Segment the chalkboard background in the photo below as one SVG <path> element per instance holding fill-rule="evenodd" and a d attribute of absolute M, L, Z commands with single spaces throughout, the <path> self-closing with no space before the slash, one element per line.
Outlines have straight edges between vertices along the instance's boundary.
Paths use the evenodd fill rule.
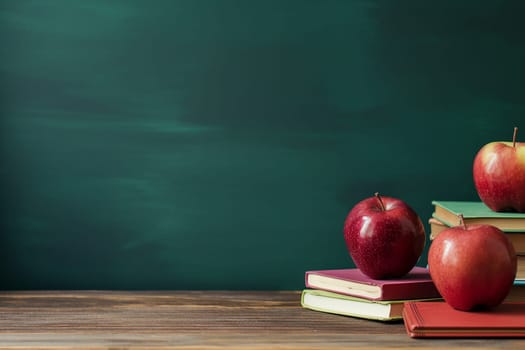
<path fill-rule="evenodd" d="M 5 0 L 0 3 L 0 289 L 301 289 L 306 269 L 352 267 L 342 236 L 343 221 L 354 204 L 376 192 L 406 200 L 426 222 L 432 212 L 431 200 L 478 200 L 470 173 L 474 155 L 483 144 L 493 140 L 510 140 L 514 126 L 522 126 L 520 139 L 525 140 L 524 93 L 524 6 L 522 1 L 268 1 L 223 0 L 171 1 L 74 1 L 66 0 L 34 1 Z M 426 254 L 417 264 L 426 265 Z"/>

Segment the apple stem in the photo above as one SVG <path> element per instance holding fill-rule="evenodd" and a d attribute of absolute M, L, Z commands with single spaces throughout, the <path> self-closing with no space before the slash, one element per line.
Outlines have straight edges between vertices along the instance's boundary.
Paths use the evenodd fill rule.
<path fill-rule="evenodd" d="M 375 194 L 375 196 L 378 200 L 380 204 L 380 206 L 382 210 L 383 211 L 387 210 L 386 209 L 384 204 L 381 198 L 381 197 L 377 191 Z"/>
<path fill-rule="evenodd" d="M 515 148 L 517 135 L 518 127 L 514 127 L 513 138 L 513 148 Z"/>
<path fill-rule="evenodd" d="M 463 214 L 458 214 L 459 220 L 459 225 L 464 226 L 462 227 L 466 230 L 467 228 L 466 223 L 465 223 Z"/>

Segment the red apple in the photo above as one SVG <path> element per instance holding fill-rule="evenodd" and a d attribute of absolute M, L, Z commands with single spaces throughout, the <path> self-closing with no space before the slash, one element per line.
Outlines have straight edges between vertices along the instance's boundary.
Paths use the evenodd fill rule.
<path fill-rule="evenodd" d="M 516 142 L 517 128 L 514 128 L 513 142 L 492 142 L 487 144 L 481 148 L 474 159 L 473 170 L 473 176 L 476 189 L 481 200 L 491 209 L 495 211 L 510 211 L 525 212 L 525 143 Z"/>
<path fill-rule="evenodd" d="M 431 277 L 437 289 L 448 304 L 458 310 L 467 311 L 499 305 L 508 294 L 515 278 L 517 266 L 517 259 L 513 245 L 501 230 L 491 225 L 472 225 L 466 226 L 460 218 L 462 224 L 442 231 L 433 241 L 430 247 L 428 257 L 428 264 Z"/>
<path fill-rule="evenodd" d="M 420 218 L 413 209 L 400 199 L 388 197 L 381 197 L 376 192 L 375 197 L 365 199 L 355 205 L 349 213 L 344 224 L 344 236 L 348 250 L 356 266 L 367 276 L 374 279 L 384 279 L 401 277 L 406 274 L 414 267 L 422 253 L 425 243 L 425 231 Z"/>

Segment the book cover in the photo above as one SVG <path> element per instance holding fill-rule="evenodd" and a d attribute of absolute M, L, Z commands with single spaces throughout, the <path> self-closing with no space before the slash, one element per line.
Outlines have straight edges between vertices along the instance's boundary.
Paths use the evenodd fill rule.
<path fill-rule="evenodd" d="M 499 228 L 504 231 L 525 231 L 525 213 L 501 212 L 494 212 L 481 202 L 457 201 L 432 201 L 435 210 L 432 216 L 442 222 L 449 226 L 455 226 L 459 225 L 459 214 L 463 214 L 465 223 L 468 224 L 490 224 Z"/>
<path fill-rule="evenodd" d="M 396 300 L 417 299 L 438 298 L 440 295 L 435 286 L 430 276 L 428 269 L 416 266 L 408 274 L 401 278 L 381 280 L 374 280 L 365 275 L 358 268 L 346 269 L 320 270 L 307 271 L 305 274 L 305 284 L 307 288 L 317 289 L 373 300 Z"/>
<path fill-rule="evenodd" d="M 316 311 L 341 315 L 368 319 L 380 321 L 392 321 L 401 320 L 404 300 L 388 301 L 375 301 L 319 290 L 306 289 L 302 292 L 301 301 L 301 307 Z"/>
<path fill-rule="evenodd" d="M 505 235 L 509 238 L 515 249 L 517 255 L 525 255 L 525 231 L 507 232 L 504 231 Z M 434 218 L 430 218 L 428 222 L 430 226 L 430 240 L 434 240 L 441 232 L 450 227 L 444 223 Z"/>
<path fill-rule="evenodd" d="M 506 302 L 492 309 L 481 311 L 469 312 L 459 311 L 452 308 L 445 301 L 432 301 L 426 302 L 410 301 L 405 303 L 403 311 L 404 324 L 408 335 L 416 338 L 439 337 L 453 338 L 458 337 L 525 337 L 525 302 Z"/>

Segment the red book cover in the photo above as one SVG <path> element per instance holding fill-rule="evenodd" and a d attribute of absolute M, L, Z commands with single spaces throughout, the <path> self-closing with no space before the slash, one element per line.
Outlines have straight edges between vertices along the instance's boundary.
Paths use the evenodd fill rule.
<path fill-rule="evenodd" d="M 350 269 L 317 270 L 305 272 L 305 284 L 307 288 L 323 290 L 373 300 L 398 300 L 440 298 L 440 295 L 431 279 L 428 269 L 415 266 L 408 274 L 401 278 L 380 280 L 372 279 L 365 275 L 358 268 Z"/>
<path fill-rule="evenodd" d="M 476 311 L 468 312 L 456 310 L 444 302 L 406 302 L 403 311 L 403 316 L 406 329 L 408 335 L 415 338 L 442 337 L 450 338 L 461 337 L 525 337 L 525 302 L 506 302 L 494 308 L 481 311 Z"/>

